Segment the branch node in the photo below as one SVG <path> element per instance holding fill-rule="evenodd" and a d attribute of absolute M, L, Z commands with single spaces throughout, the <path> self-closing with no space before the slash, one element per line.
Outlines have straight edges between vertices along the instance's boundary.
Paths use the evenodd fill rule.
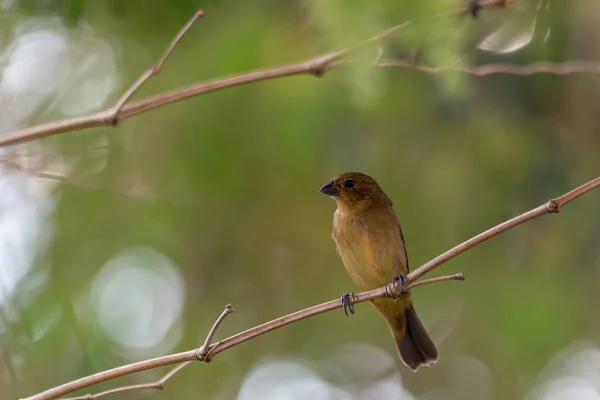
<path fill-rule="evenodd" d="M 195 355 L 198 361 L 205 361 L 205 359 L 207 351 L 204 347 L 203 345 L 195 350 Z"/>
<path fill-rule="evenodd" d="M 210 362 L 212 356 L 213 350 L 222 342 L 220 341 L 212 347 L 210 344 L 218 328 L 227 315 L 234 312 L 234 308 L 231 304 L 227 304 L 222 312 L 213 325 L 208 334 L 203 345 L 195 350 L 195 355 L 198 361 Z"/>
<path fill-rule="evenodd" d="M 104 118 L 105 124 L 111 126 L 115 127 L 118 125 L 119 121 L 119 114 L 117 110 L 111 110 L 111 112 Z"/>
<path fill-rule="evenodd" d="M 322 64 L 318 65 L 315 65 L 310 67 L 310 73 L 314 76 L 318 78 L 320 78 L 325 74 L 326 68 L 324 68 Z"/>
<path fill-rule="evenodd" d="M 334 61 L 339 57 L 338 53 L 325 54 L 327 55 L 314 58 L 308 62 L 309 64 L 308 69 L 309 73 L 318 78 L 322 77 L 329 68 Z"/>
<path fill-rule="evenodd" d="M 212 361 L 213 354 L 216 348 L 224 342 L 221 340 L 220 340 L 212 346 L 210 346 L 204 357 L 204 362 L 208 363 Z"/>
<path fill-rule="evenodd" d="M 560 208 L 557 202 L 553 199 L 551 199 L 546 203 L 545 207 L 548 213 L 558 213 L 560 212 Z"/>

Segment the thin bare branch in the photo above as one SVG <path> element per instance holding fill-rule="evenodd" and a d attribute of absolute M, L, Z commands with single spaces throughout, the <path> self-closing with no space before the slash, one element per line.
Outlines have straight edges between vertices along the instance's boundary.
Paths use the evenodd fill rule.
<path fill-rule="evenodd" d="M 583 185 L 534 209 L 496 226 L 468 240 L 428 262 L 424 264 L 406 276 L 406 280 L 410 289 L 425 284 L 449 280 L 464 280 L 462 273 L 449 276 L 444 276 L 416 282 L 420 277 L 467 250 L 498 234 L 530 220 L 549 213 L 558 213 L 563 206 L 600 185 L 600 176 Z M 122 366 L 78 379 L 55 387 L 23 400 L 52 400 L 71 392 L 119 377 L 145 370 L 152 369 L 168 365 L 191 362 L 199 359 L 198 353 L 200 349 L 159 357 Z M 276 319 L 234 335 L 209 346 L 207 356 L 204 360 L 209 361 L 213 356 L 234 346 L 300 320 L 336 309 L 341 308 L 341 303 L 338 298 Z M 394 281 L 383 287 L 358 294 L 351 300 L 353 304 L 384 297 L 397 298 L 401 295 L 402 291 L 399 284 Z M 173 371 L 169 377 L 183 367 Z"/>
<path fill-rule="evenodd" d="M 442 67 L 434 67 L 423 65 L 417 65 L 411 61 L 407 60 L 384 60 L 375 64 L 376 67 L 387 68 L 407 68 L 416 70 L 422 72 L 437 74 L 447 72 L 452 72 L 463 73 L 478 77 L 496 74 L 506 74 L 523 76 L 527 76 L 535 74 L 547 73 L 557 75 L 564 75 L 578 73 L 587 73 L 596 74 L 600 73 L 600 62 L 596 62 L 580 60 L 574 60 L 563 62 L 537 62 L 525 65 L 521 65 L 502 63 L 497 63 L 489 64 L 473 67 L 458 67 L 454 66 Z"/>
<path fill-rule="evenodd" d="M 108 395 L 130 391 L 148 389 L 156 389 L 160 390 L 164 389 L 164 384 L 177 373 L 193 362 L 193 359 L 182 363 L 173 368 L 158 381 L 146 383 L 130 385 L 115 388 L 94 394 L 88 394 L 81 396 L 62 399 L 65 400 L 94 400 Z M 196 356 L 198 360 L 205 361 L 211 361 L 207 358 L 210 343 L 214 337 L 218 328 L 228 314 L 234 312 L 233 307 L 229 304 L 227 304 L 224 310 L 214 323 L 207 336 L 203 345 L 197 351 Z"/>
<path fill-rule="evenodd" d="M 235 311 L 233 308 L 229 303 L 216 321 L 211 329 L 208 334 L 203 345 L 197 350 L 196 356 L 199 361 L 205 361 L 209 362 L 211 354 L 210 351 L 210 345 L 218 328 L 227 315 Z"/>
<path fill-rule="evenodd" d="M 112 107 L 92 114 L 57 121 L 19 130 L 0 139 L 0 147 L 26 142 L 61 133 L 103 125 L 116 125 L 123 119 L 121 115 L 124 107 L 134 93 L 151 77 L 158 74 L 161 70 L 164 64 L 180 40 L 195 22 L 204 15 L 203 10 L 198 10 L 194 15 L 180 30 L 164 52 L 158 62 L 142 74 L 123 94 Z"/>
<path fill-rule="evenodd" d="M 334 66 L 334 62 L 340 60 L 341 58 L 366 46 L 382 40 L 389 37 L 398 32 L 412 23 L 412 21 L 407 21 L 405 23 L 392 27 L 381 32 L 372 37 L 340 50 L 331 52 L 314 58 L 308 62 L 307 66 L 310 69 L 307 72 L 319 77 L 323 75 L 326 71 Z"/>
<path fill-rule="evenodd" d="M 547 203 L 548 212 L 556 213 L 560 212 L 561 208 L 565 205 L 578 197 L 595 188 L 600 186 L 600 177 L 595 179 L 565 194 L 555 199 L 551 200 Z"/>
<path fill-rule="evenodd" d="M 321 76 L 328 70 L 337 66 L 336 61 L 357 49 L 385 39 L 412 23 L 411 21 L 390 28 L 352 46 L 311 58 L 297 63 L 243 73 L 232 76 L 194 84 L 181 88 L 161 93 L 133 103 L 127 103 L 133 93 L 160 68 L 179 40 L 194 22 L 202 15 L 200 10 L 186 23 L 166 50 L 158 64 L 140 76 L 111 108 L 84 116 L 76 117 L 43 124 L 12 132 L 0 139 L 0 147 L 27 142 L 58 134 L 105 125 L 114 125 L 132 116 L 194 96 L 222 89 L 270 79 L 286 77 L 296 75 L 306 75 Z M 478 8 L 483 9 L 506 6 L 517 0 L 480 0 Z M 463 7 L 459 9 L 439 14 L 423 19 L 423 21 L 443 17 L 468 14 L 472 12 L 472 7 Z"/>
<path fill-rule="evenodd" d="M 204 12 L 202 10 L 198 10 L 190 20 L 183 26 L 164 52 L 157 64 L 154 65 L 142 74 L 124 93 L 110 110 L 109 109 L 108 123 L 113 124 L 117 124 L 119 121 L 119 116 L 123 106 L 140 87 L 151 77 L 159 74 L 164 64 L 180 40 L 196 21 L 204 16 Z"/>
<path fill-rule="evenodd" d="M 204 18 L 204 14 L 203 10 L 198 10 L 188 21 L 181 29 L 169 45 L 161 57 L 159 61 L 156 65 L 152 67 L 154 73 L 158 74 L 161 70 L 164 64 L 176 46 L 191 27 L 199 18 Z"/>
<path fill-rule="evenodd" d="M 150 68 L 143 73 L 125 92 L 117 101 L 114 106 L 110 109 L 109 114 L 106 118 L 108 124 L 117 124 L 119 121 L 119 115 L 123 106 L 131 97 L 149 78 L 155 74 L 153 68 Z"/>
<path fill-rule="evenodd" d="M 465 279 L 463 273 L 459 273 L 451 275 L 437 277 L 428 279 L 426 279 L 409 284 L 405 289 L 411 289 L 416 287 L 423 286 L 429 284 L 445 281 L 456 280 L 464 281 Z"/>
<path fill-rule="evenodd" d="M 469 249 L 476 246 L 493 237 L 514 227 L 541 216 L 550 213 L 558 213 L 565 204 L 595 188 L 600 186 L 600 176 L 583 185 L 557 198 L 549 200 L 548 202 L 509 220 L 494 227 L 464 242 L 433 259 L 411 272 L 406 277 L 408 281 L 415 281 L 421 277 L 439 266 Z"/>

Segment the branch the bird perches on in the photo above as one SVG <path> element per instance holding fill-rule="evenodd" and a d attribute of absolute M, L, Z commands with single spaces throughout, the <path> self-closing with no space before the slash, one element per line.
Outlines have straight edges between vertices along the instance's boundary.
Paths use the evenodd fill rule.
<path fill-rule="evenodd" d="M 69 393 L 109 380 L 142 371 L 169 365 L 179 364 L 158 381 L 142 384 L 123 386 L 99 393 L 70 398 L 64 400 L 90 400 L 112 394 L 128 391 L 146 389 L 163 389 L 165 382 L 182 369 L 194 361 L 202 361 L 209 362 L 216 355 L 234 346 L 297 321 L 343 307 L 338 297 L 328 302 L 316 305 L 270 321 L 209 345 L 218 327 L 225 317 L 234 310 L 229 304 L 212 327 L 204 343 L 200 348 L 129 364 L 81 378 L 55 387 L 22 400 L 52 400 Z M 566 204 L 599 186 L 600 186 L 600 176 L 559 197 L 552 199 L 541 205 L 481 233 L 443 253 L 406 275 L 407 289 L 446 280 L 464 280 L 462 273 L 417 281 L 421 277 L 453 258 L 497 235 L 523 223 L 550 213 L 559 213 Z M 397 298 L 402 292 L 399 282 L 395 281 L 377 289 L 360 293 L 351 298 L 351 305 L 383 297 Z"/>

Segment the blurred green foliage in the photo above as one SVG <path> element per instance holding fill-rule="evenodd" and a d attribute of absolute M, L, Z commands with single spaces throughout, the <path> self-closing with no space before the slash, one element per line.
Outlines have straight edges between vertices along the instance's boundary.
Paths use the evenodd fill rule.
<path fill-rule="evenodd" d="M 178 268 L 187 287 L 179 337 L 172 352 L 196 348 L 225 304 L 230 303 L 238 310 L 223 323 L 217 337 L 225 337 L 278 316 L 321 302 L 353 289 L 329 236 L 334 203 L 317 192 L 319 186 L 339 171 L 358 170 L 375 176 L 393 200 L 403 225 L 412 268 L 465 239 L 591 179 L 600 170 L 598 125 L 599 77 L 590 75 L 494 76 L 479 78 L 453 73 L 434 75 L 406 69 L 375 70 L 358 66 L 328 72 L 322 79 L 300 76 L 236 87 L 179 102 L 127 120 L 117 128 L 97 128 L 42 140 L 43 148 L 57 152 L 73 166 L 68 181 L 53 187 L 56 207 L 48 222 L 53 232 L 37 252 L 34 265 L 11 300 L 18 316 L 2 318 L 6 327 L 0 334 L 6 371 L 2 391 L 8 398 L 22 397 L 85 375 L 162 352 L 130 353 L 104 332 L 89 304 L 90 289 L 103 265 L 121 251 L 134 246 L 148 246 L 167 256 Z M 493 378 L 492 398 L 522 398 L 534 388 L 537 375 L 552 356 L 572 342 L 583 339 L 600 340 L 600 318 L 594 306 L 600 299 L 595 283 L 600 277 L 598 193 L 591 193 L 566 207 L 561 214 L 530 222 L 484 244 L 441 267 L 438 274 L 464 271 L 467 282 L 435 284 L 414 291 L 418 311 L 440 346 L 441 360 L 435 367 L 413 374 L 396 361 L 408 389 L 416 395 L 452 385 L 453 360 L 465 354 L 482 361 Z M 26 16 L 59 15 L 73 30 L 85 23 L 113 46 L 117 55 L 120 85 L 106 105 L 157 59 L 176 32 L 199 6 L 207 16 L 189 31 L 160 74 L 141 89 L 136 98 L 199 81 L 303 59 L 363 39 L 388 27 L 464 5 L 450 0 L 400 2 L 396 1 L 238 2 L 146 1 L 20 0 L 11 12 Z M 600 10 L 592 0 L 576 5 L 556 4 L 545 17 L 553 30 L 549 42 L 537 40 L 517 54 L 485 54 L 475 49 L 476 40 L 510 15 L 510 10 L 486 10 L 477 21 L 462 16 L 422 22 L 408 27 L 386 44 L 384 58 L 406 57 L 417 46 L 424 64 L 511 62 L 525 63 L 545 59 L 598 58 L 598 50 L 597 21 L 584 9 Z M 344 343 L 367 342 L 396 355 L 388 330 L 374 310 L 362 304 L 353 319 L 336 312 L 302 321 L 220 354 L 210 365 L 192 365 L 168 383 L 165 392 L 150 393 L 156 398 L 196 398 L 199 389 L 209 398 L 231 398 L 237 391 L 223 392 L 223 384 L 237 388 L 254 364 L 266 356 L 299 357 L 317 363 Z M 100 138 L 107 144 L 106 165 L 98 173 L 88 152 Z M 95 391 L 158 376 L 151 372 L 94 387 Z M 374 61 L 379 46 L 369 47 L 355 56 L 357 61 Z M 63 117 L 57 110 L 31 119 L 53 120 Z M 51 319 L 43 337 L 34 340 L 34 331 Z M 460 398 L 478 398 L 464 387 Z M 140 392 L 117 397 L 141 398 Z"/>

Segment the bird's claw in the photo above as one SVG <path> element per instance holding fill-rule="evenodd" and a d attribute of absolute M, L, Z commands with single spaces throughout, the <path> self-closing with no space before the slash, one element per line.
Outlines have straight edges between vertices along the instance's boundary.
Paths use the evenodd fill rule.
<path fill-rule="evenodd" d="M 477 18 L 482 7 L 480 3 L 480 0 L 470 0 L 469 3 L 469 10 L 473 18 Z"/>
<path fill-rule="evenodd" d="M 341 296 L 341 302 L 346 316 L 348 316 L 348 311 L 349 309 L 351 315 L 354 315 L 355 311 L 354 310 L 354 306 L 355 296 L 353 292 L 351 292 L 345 294 Z M 352 300 L 349 299 L 351 298 Z"/>
<path fill-rule="evenodd" d="M 402 274 L 393 278 L 392 282 L 395 283 L 399 283 L 401 288 L 401 294 L 404 294 L 405 292 L 406 277 Z"/>

